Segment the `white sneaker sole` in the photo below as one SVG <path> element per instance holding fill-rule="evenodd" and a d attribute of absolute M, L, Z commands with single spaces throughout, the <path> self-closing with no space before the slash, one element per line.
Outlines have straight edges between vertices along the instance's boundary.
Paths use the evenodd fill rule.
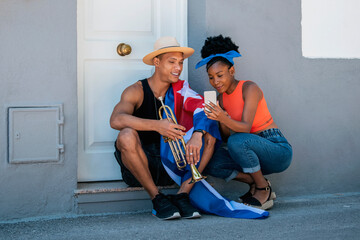
<path fill-rule="evenodd" d="M 199 212 L 194 212 L 192 216 L 187 217 L 183 217 L 183 218 L 190 219 L 200 218 L 201 216 Z"/>
<path fill-rule="evenodd" d="M 160 220 L 169 220 L 181 218 L 181 216 L 179 212 L 175 212 L 172 216 L 164 218 L 161 218 L 153 214 L 152 215 L 156 217 Z"/>

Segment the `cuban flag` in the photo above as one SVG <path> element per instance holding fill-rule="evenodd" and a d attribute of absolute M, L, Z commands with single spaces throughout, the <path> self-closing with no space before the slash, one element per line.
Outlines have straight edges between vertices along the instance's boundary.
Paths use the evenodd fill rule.
<path fill-rule="evenodd" d="M 207 118 L 204 112 L 203 105 L 204 101 L 202 97 L 190 88 L 187 81 L 179 80 L 170 87 L 166 94 L 165 101 L 165 105 L 168 105 L 173 111 L 179 124 L 185 127 L 187 132 L 184 137 L 185 143 L 190 139 L 194 129 L 202 129 L 209 133 L 214 137 L 221 141 L 219 130 L 216 122 Z M 255 208 L 233 201 L 223 198 L 206 180 L 202 180 L 195 183 L 189 195 L 191 203 L 197 208 L 202 211 L 209 214 L 213 214 L 225 217 L 254 219 L 255 218 L 265 218 L 269 216 L 269 212 Z M 180 186 L 182 182 L 188 179 L 192 176 L 189 164 L 183 170 L 179 170 L 176 165 L 169 145 L 162 138 L 160 151 L 163 165 L 170 177 Z M 202 147 L 201 156 L 203 150 Z"/>

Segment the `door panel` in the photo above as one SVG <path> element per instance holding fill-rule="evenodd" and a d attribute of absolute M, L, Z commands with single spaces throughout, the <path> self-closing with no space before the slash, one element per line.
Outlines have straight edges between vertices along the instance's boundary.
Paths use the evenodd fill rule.
<path fill-rule="evenodd" d="M 117 104 L 124 89 L 138 80 L 151 76 L 154 67 L 146 65 L 142 62 L 143 56 L 152 51 L 154 42 L 161 36 L 175 36 L 181 45 L 187 46 L 187 0 L 78 0 L 78 103 L 79 107 L 78 138 L 78 181 L 87 181 L 116 180 L 121 179 L 120 169 L 113 156 L 114 144 L 118 131 L 110 129 L 109 120 L 113 107 Z M 119 56 L 116 51 L 117 46 L 121 43 L 129 44 L 132 48 L 131 54 L 126 56 Z M 182 79 L 187 77 L 187 65 L 185 61 Z"/>
<path fill-rule="evenodd" d="M 102 61 L 90 61 L 85 63 L 85 77 L 87 80 L 84 87 L 86 93 L 85 96 L 85 109 L 84 113 L 85 131 L 85 151 L 89 152 L 101 150 L 112 151 L 114 147 L 113 144 L 116 138 L 117 132 L 109 127 L 109 118 L 115 105 L 119 100 L 120 96 L 124 89 L 128 86 L 129 82 L 128 76 L 130 75 L 133 80 L 140 79 L 151 75 L 150 67 L 144 68 L 144 64 L 137 61 L 135 62 L 128 62 L 125 64 L 120 64 L 116 61 L 110 61 L 106 62 Z"/>

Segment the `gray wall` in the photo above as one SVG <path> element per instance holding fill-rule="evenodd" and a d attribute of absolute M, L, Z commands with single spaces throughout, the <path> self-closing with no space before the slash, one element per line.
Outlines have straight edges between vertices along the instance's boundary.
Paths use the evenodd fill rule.
<path fill-rule="evenodd" d="M 76 24 L 76 1 L 69 0 L 59 1 L 40 0 L 36 1 L 24 1 L 1 0 L 0 5 L 0 98 L 0 219 L 11 219 L 42 215 L 65 214 L 73 211 L 73 192 L 76 188 L 77 176 L 76 170 L 77 160 L 77 133 L 77 105 L 77 101 Z M 65 152 L 64 161 L 60 164 L 43 163 L 29 164 L 9 164 L 7 160 L 7 125 L 6 106 L 29 104 L 53 104 L 63 102 L 65 119 L 64 132 Z M 38 140 L 34 135 L 34 141 Z"/>
<path fill-rule="evenodd" d="M 301 0 L 229 0 L 225 1 L 211 0 L 189 1 L 189 46 L 194 47 L 196 52 L 194 56 L 189 61 L 189 82 L 196 91 L 202 92 L 204 88 L 211 89 L 204 68 L 194 70 L 195 63 L 200 60 L 200 51 L 206 37 L 221 34 L 231 37 L 236 42 L 243 57 L 235 60 L 237 79 L 253 80 L 262 88 L 275 121 L 293 146 L 294 153 L 293 162 L 289 169 L 282 173 L 269 176 L 278 194 L 287 196 L 320 193 L 351 192 L 360 191 L 360 179 L 359 175 L 360 165 L 360 129 L 358 125 L 360 118 L 359 104 L 360 100 L 360 60 L 328 59 L 307 59 L 302 56 L 301 47 Z"/>

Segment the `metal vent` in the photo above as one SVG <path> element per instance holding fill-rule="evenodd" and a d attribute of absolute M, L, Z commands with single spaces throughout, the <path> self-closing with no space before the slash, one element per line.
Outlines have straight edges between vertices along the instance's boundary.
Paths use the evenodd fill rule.
<path fill-rule="evenodd" d="M 63 130 L 64 118 L 62 109 L 62 105 L 57 105 L 53 106 L 26 106 L 8 107 L 8 159 L 9 163 L 26 163 L 49 162 L 59 162 L 64 151 L 63 138 Z"/>

